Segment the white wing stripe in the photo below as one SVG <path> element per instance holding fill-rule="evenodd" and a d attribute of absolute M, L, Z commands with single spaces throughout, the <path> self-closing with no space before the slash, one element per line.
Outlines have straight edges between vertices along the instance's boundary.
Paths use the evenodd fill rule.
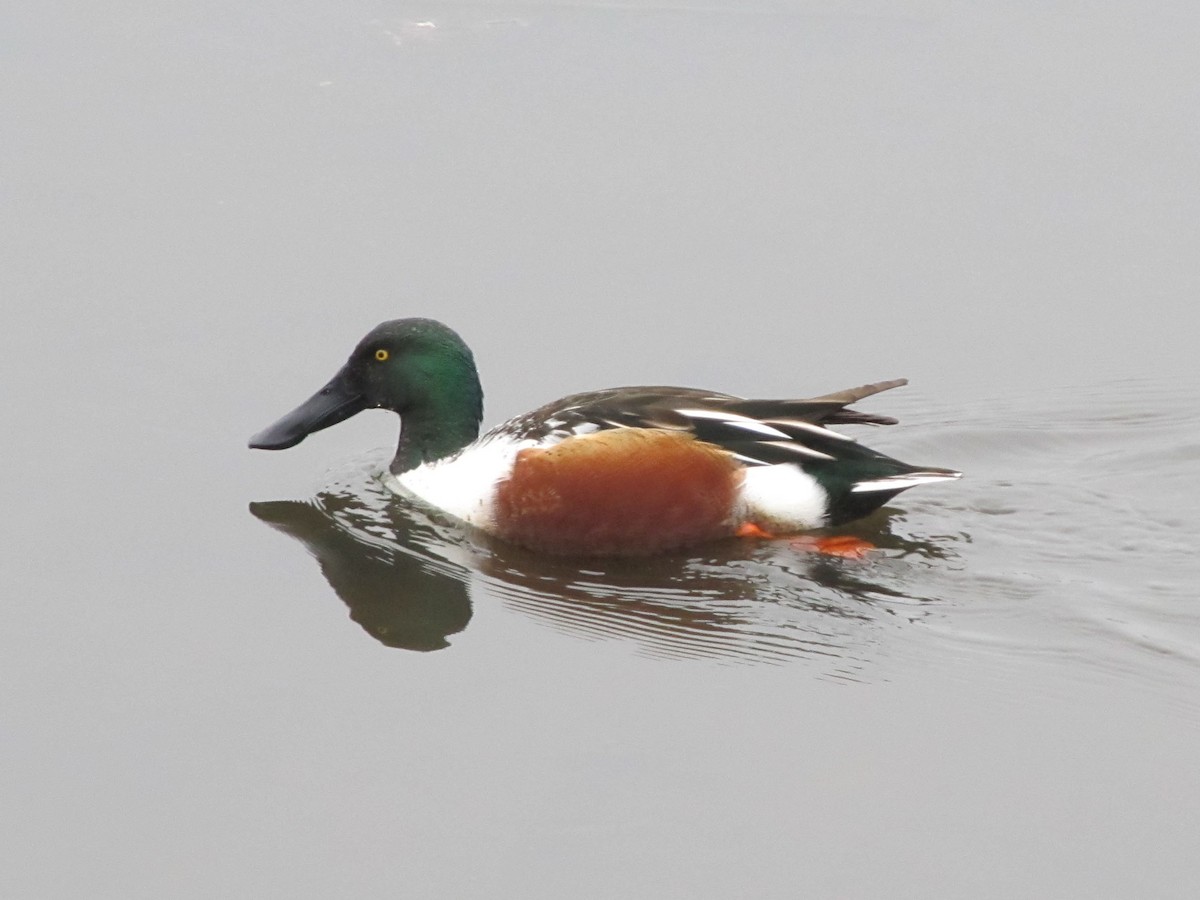
<path fill-rule="evenodd" d="M 785 433 L 750 417 L 743 416 L 725 411 L 718 411 L 698 409 L 678 409 L 674 411 L 689 418 L 717 420 L 728 426 L 763 435 L 788 440 L 789 436 Z"/>
<path fill-rule="evenodd" d="M 961 477 L 961 473 L 917 473 L 889 476 L 878 479 L 860 482 L 851 487 L 851 492 L 896 491 L 923 484 L 956 479 Z"/>
<path fill-rule="evenodd" d="M 778 418 L 763 421 L 769 424 L 776 424 L 819 435 L 826 438 L 833 438 L 855 443 L 855 439 L 847 435 L 806 421 Z"/>
<path fill-rule="evenodd" d="M 829 460 L 835 460 L 834 456 L 814 449 L 793 441 L 763 441 L 762 444 L 781 448 L 798 454 L 816 459 Z"/>

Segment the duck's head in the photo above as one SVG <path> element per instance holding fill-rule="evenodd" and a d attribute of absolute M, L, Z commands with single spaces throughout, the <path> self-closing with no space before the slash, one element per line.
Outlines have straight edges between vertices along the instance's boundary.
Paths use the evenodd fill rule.
<path fill-rule="evenodd" d="M 325 386 L 305 402 L 250 439 L 250 448 L 274 450 L 290 449 L 312 433 L 339 423 L 365 409 L 378 408 L 392 410 L 402 417 L 401 439 L 392 469 L 395 473 L 452 453 L 476 439 L 482 414 L 482 391 L 471 351 L 454 331 L 433 319 L 412 318 L 389 321 L 378 325 L 361 340 L 346 363 Z"/>

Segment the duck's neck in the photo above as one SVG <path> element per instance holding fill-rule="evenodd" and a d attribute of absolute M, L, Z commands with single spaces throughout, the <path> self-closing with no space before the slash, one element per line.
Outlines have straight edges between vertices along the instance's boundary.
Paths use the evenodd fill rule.
<path fill-rule="evenodd" d="M 396 454 L 390 465 L 390 471 L 397 475 L 424 464 L 452 455 L 474 441 L 478 437 L 482 413 L 482 393 L 476 377 L 473 384 L 462 385 L 456 390 L 439 391 L 425 398 L 402 413 L 402 425 Z"/>

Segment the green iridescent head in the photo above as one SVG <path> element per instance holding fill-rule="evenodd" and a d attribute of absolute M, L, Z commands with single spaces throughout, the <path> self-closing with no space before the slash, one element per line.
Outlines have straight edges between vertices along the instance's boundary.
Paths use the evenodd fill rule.
<path fill-rule="evenodd" d="M 402 417 L 400 442 L 391 469 L 398 473 L 456 452 L 477 438 L 482 414 L 482 391 L 471 351 L 453 330 L 432 319 L 411 318 L 387 321 L 374 328 L 359 343 L 342 369 L 316 394 L 288 414 L 250 439 L 251 448 L 279 450 L 294 446 L 310 434 L 334 425 L 367 408 L 390 409 Z"/>

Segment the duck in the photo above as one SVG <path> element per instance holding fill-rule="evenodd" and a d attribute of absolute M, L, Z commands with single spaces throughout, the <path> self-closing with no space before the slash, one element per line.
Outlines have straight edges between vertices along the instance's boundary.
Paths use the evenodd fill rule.
<path fill-rule="evenodd" d="M 910 465 L 868 448 L 830 425 L 896 425 L 892 417 L 851 409 L 852 404 L 908 383 L 906 379 L 881 381 L 806 399 L 749 399 L 695 388 L 664 386 L 627 386 L 569 395 L 498 425 L 480 436 L 484 396 L 473 353 L 455 330 L 430 318 L 402 318 L 381 323 L 364 336 L 340 370 L 313 396 L 250 439 L 250 449 L 283 450 L 366 409 L 382 408 L 399 414 L 401 425 L 396 453 L 382 477 L 390 490 L 507 542 L 550 555 L 637 556 L 665 553 L 727 538 L 800 535 L 849 523 L 868 515 L 909 487 L 961 478 L 955 469 Z M 845 536 L 832 536 L 828 553 L 861 556 L 861 541 L 844 554 Z"/>

